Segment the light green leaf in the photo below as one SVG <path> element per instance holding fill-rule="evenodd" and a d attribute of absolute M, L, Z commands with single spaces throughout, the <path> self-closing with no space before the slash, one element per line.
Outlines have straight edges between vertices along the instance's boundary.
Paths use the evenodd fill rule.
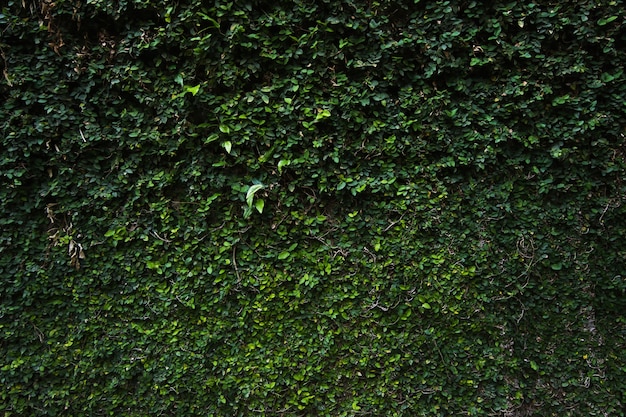
<path fill-rule="evenodd" d="M 279 173 L 282 173 L 282 169 L 285 165 L 286 166 L 290 165 L 291 161 L 289 160 L 283 160 L 281 159 L 278 163 L 278 169 Z"/>
<path fill-rule="evenodd" d="M 147 262 L 146 260 L 146 267 L 151 270 L 156 269 L 160 266 L 160 263 L 157 261 L 152 261 L 148 260 Z"/>
<path fill-rule="evenodd" d="M 205 144 L 211 143 L 219 138 L 219 135 L 216 133 L 209 135 L 204 141 Z"/>
<path fill-rule="evenodd" d="M 603 26 L 611 22 L 612 22 L 618 18 L 618 16 L 611 16 L 605 19 L 599 19 L 597 23 L 598 23 L 599 26 Z"/>
<path fill-rule="evenodd" d="M 358 405 L 358 400 L 354 400 L 351 406 L 351 407 L 354 411 L 358 411 L 362 408 Z"/>
<path fill-rule="evenodd" d="M 530 363 L 532 369 L 536 371 L 540 370 L 539 369 L 539 368 L 538 364 L 534 361 L 531 360 Z"/>
<path fill-rule="evenodd" d="M 331 116 L 331 112 L 329 110 L 325 109 L 319 109 L 315 119 L 318 120 L 319 120 L 330 117 Z"/>
<path fill-rule="evenodd" d="M 255 203 L 255 207 L 259 213 L 262 213 L 264 208 L 264 200 L 262 199 L 257 199 L 257 201 Z"/>
<path fill-rule="evenodd" d="M 278 255 L 278 259 L 281 260 L 287 259 L 290 255 L 290 252 L 286 251 L 283 251 Z"/>
<path fill-rule="evenodd" d="M 254 184 L 249 187 L 249 188 L 246 194 L 246 201 L 249 207 L 253 207 L 252 206 L 254 195 L 255 193 L 264 188 L 264 184 Z"/>
<path fill-rule="evenodd" d="M 185 92 L 191 92 L 194 97 L 198 92 L 200 87 L 200 83 L 199 85 L 193 86 L 185 86 L 184 88 Z"/>
<path fill-rule="evenodd" d="M 232 147 L 232 143 L 230 141 L 226 141 L 222 143 L 222 145 L 226 151 L 226 152 L 230 154 L 231 152 Z"/>

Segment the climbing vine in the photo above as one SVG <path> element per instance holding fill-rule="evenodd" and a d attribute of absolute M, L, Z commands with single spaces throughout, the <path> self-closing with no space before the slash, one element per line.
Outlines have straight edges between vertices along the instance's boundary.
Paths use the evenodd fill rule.
<path fill-rule="evenodd" d="M 413 1 L 239 1 L 191 2 L 22 0 L 6 2 L 0 12 L 0 127 L 3 152 L 0 156 L 0 277 L 1 405 L 4 415 L 387 415 L 623 416 L 626 373 L 625 188 L 625 13 L 621 1 L 537 2 Z"/>

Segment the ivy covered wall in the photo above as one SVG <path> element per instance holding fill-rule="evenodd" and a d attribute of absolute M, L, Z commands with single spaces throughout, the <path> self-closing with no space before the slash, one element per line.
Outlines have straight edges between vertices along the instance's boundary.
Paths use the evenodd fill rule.
<path fill-rule="evenodd" d="M 626 109 L 626 10 L 622 1 L 366 1 L 194 1 L 10 0 L 0 10 L 0 203 L 0 408 L 5 416 L 42 415 L 291 416 L 583 416 L 623 416 L 626 400 L 625 159 Z"/>

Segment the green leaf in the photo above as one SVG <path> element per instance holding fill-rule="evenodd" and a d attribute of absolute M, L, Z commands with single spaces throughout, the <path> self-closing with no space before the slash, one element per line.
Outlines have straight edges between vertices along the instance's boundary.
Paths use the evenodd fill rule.
<path fill-rule="evenodd" d="M 224 148 L 229 155 L 231 152 L 232 147 L 232 143 L 230 141 L 226 141 L 222 143 L 223 148 Z"/>
<path fill-rule="evenodd" d="M 253 200 L 255 193 L 264 188 L 264 184 L 252 184 L 248 189 L 246 195 L 246 201 L 249 207 L 252 207 L 253 203 Z"/>
<path fill-rule="evenodd" d="M 215 28 L 220 29 L 220 25 L 217 21 L 206 14 L 201 12 L 199 12 L 198 15 L 203 19 L 209 21 Z"/>
<path fill-rule="evenodd" d="M 207 144 L 217 140 L 218 138 L 219 140 L 219 134 L 215 133 L 210 135 L 204 140 L 205 145 L 206 144 Z"/>
<path fill-rule="evenodd" d="M 147 262 L 146 260 L 146 267 L 149 269 L 157 269 L 159 266 L 160 268 L 160 262 L 156 261 L 152 261 L 148 260 Z"/>
<path fill-rule="evenodd" d="M 619 16 L 614 15 L 605 19 L 603 18 L 599 19 L 597 23 L 598 23 L 599 26 L 603 26 L 606 25 L 611 22 L 615 21 L 618 17 Z"/>
<path fill-rule="evenodd" d="M 262 199 L 257 199 L 255 203 L 255 207 L 259 213 L 262 213 L 264 208 L 264 200 Z"/>
<path fill-rule="evenodd" d="M 291 164 L 291 161 L 289 160 L 285 160 L 281 159 L 278 163 L 277 167 L 280 174 L 281 172 L 282 174 L 282 168 Z"/>
<path fill-rule="evenodd" d="M 281 260 L 287 259 L 290 255 L 290 252 L 286 251 L 283 251 L 278 255 L 278 259 Z"/>
<path fill-rule="evenodd" d="M 194 97 L 198 92 L 200 87 L 200 85 L 195 85 L 197 86 L 185 86 L 184 88 L 185 92 L 191 92 Z"/>
<path fill-rule="evenodd" d="M 330 117 L 331 116 L 331 112 L 329 110 L 325 109 L 319 109 L 315 119 L 318 120 L 319 120 Z"/>
<path fill-rule="evenodd" d="M 567 95 L 556 97 L 557 98 L 553 99 L 552 104 L 554 106 L 560 105 L 565 103 L 570 99 L 570 95 L 569 94 L 565 94 Z"/>

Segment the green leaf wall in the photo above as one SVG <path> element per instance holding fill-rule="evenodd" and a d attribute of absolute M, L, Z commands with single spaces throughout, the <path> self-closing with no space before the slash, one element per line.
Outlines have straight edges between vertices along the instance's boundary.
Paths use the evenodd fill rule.
<path fill-rule="evenodd" d="M 624 416 L 626 384 L 626 301 L 625 260 L 626 10 L 622 1 L 366 1 L 145 1 L 10 0 L 0 7 L 0 204 L 0 409 L 4 416 L 250 416 Z"/>

